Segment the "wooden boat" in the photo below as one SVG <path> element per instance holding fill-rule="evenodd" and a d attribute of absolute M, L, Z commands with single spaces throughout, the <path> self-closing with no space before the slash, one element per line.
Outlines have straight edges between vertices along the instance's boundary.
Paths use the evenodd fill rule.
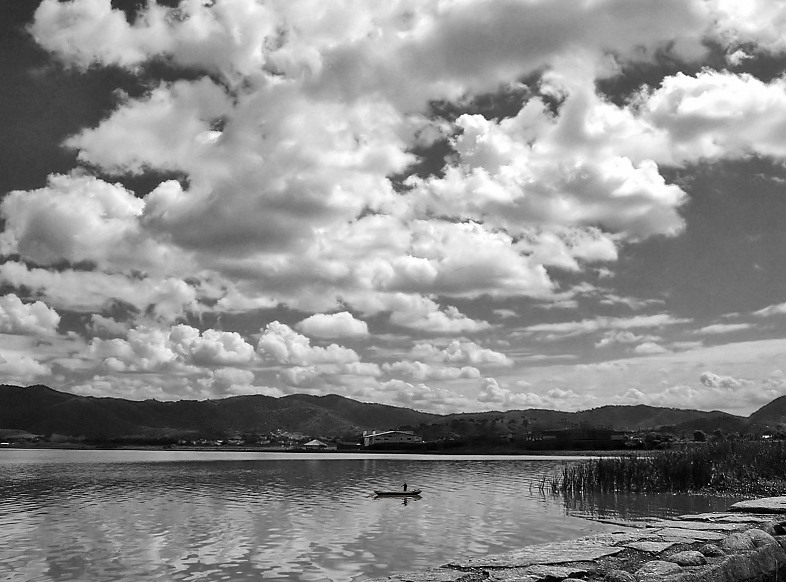
<path fill-rule="evenodd" d="M 386 497 L 399 497 L 420 496 L 421 492 L 420 488 L 415 490 L 402 491 L 388 491 L 374 490 L 375 496 Z"/>

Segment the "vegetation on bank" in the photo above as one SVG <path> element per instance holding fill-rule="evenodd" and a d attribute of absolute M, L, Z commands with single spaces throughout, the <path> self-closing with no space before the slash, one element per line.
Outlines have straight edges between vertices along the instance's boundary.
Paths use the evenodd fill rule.
<path fill-rule="evenodd" d="M 566 466 L 561 473 L 544 480 L 542 487 L 550 487 L 553 493 L 574 494 L 589 492 L 626 492 L 649 493 L 672 492 L 706 492 L 760 495 L 765 494 L 775 495 L 786 492 L 786 443 L 779 441 L 718 440 L 711 442 L 700 443 L 677 450 L 671 450 L 643 455 L 631 454 L 593 459 Z"/>

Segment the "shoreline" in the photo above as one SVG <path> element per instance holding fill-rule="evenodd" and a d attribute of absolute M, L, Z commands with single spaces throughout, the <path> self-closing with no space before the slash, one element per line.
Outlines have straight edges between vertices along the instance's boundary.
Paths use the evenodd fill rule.
<path fill-rule="evenodd" d="M 194 446 L 128 445 L 108 446 L 74 443 L 65 443 L 59 444 L 47 443 L 45 444 L 6 445 L 0 446 L 0 450 L 82 450 L 110 451 L 119 450 L 144 451 L 240 453 L 262 452 L 267 453 L 308 454 L 367 454 L 372 455 L 385 454 L 447 456 L 491 456 L 524 457 L 528 456 L 559 457 L 613 457 L 634 454 L 641 456 L 659 453 L 661 451 L 599 450 L 578 450 L 566 449 L 546 450 L 542 449 L 532 450 L 517 449 L 513 450 L 496 449 L 485 451 L 477 449 L 465 450 L 449 449 L 363 449 L 308 449 L 301 447 L 288 448 L 276 447 L 223 445 L 225 446 Z"/>
<path fill-rule="evenodd" d="M 733 504 L 727 512 L 682 515 L 673 519 L 650 518 L 646 520 L 621 524 L 619 529 L 609 533 L 560 542 L 534 545 L 499 554 L 457 559 L 438 567 L 370 579 L 364 582 L 474 582 L 480 580 L 518 582 L 766 582 L 786 575 L 786 496 Z"/>

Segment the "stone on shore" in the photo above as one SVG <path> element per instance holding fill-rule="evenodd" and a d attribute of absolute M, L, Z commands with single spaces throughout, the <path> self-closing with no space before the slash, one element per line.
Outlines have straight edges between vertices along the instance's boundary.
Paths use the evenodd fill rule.
<path fill-rule="evenodd" d="M 677 519 L 648 519 L 640 527 L 568 541 L 536 545 L 502 554 L 464 558 L 438 568 L 380 578 L 376 582 L 660 582 L 761 582 L 786 572 L 786 520 L 777 518 L 763 521 L 761 515 L 720 513 L 683 516 Z M 667 555 L 674 545 L 675 553 Z"/>
<path fill-rule="evenodd" d="M 629 572 L 622 570 L 617 569 L 613 569 L 608 572 L 605 577 L 605 582 L 636 582 L 635 576 Z"/>
<path fill-rule="evenodd" d="M 470 573 L 458 570 L 442 568 L 434 568 L 420 571 L 400 574 L 395 574 L 383 579 L 387 582 L 474 582 L 488 579 L 485 573 Z M 534 580 L 524 582 L 536 582 Z"/>
<path fill-rule="evenodd" d="M 741 501 L 732 505 L 730 508 L 733 511 L 740 511 L 756 513 L 786 513 L 786 496 L 776 496 L 751 500 Z"/>
<path fill-rule="evenodd" d="M 683 542 L 686 540 L 719 541 L 725 538 L 726 534 L 722 532 L 711 531 L 707 530 L 695 530 L 680 528 L 667 527 L 658 530 L 654 530 L 653 535 L 657 534 L 658 537 L 666 541 L 679 541 Z"/>
<path fill-rule="evenodd" d="M 626 533 L 620 534 L 614 533 L 576 540 L 536 545 L 502 554 L 468 558 L 451 562 L 448 566 L 462 569 L 475 568 L 519 568 L 539 564 L 545 565 L 552 564 L 564 564 L 574 562 L 591 562 L 604 557 L 616 554 L 622 551 L 625 547 L 613 545 L 618 543 L 630 541 L 636 538 Z"/>
<path fill-rule="evenodd" d="M 752 538 L 745 533 L 733 533 L 726 537 L 721 543 L 720 547 L 727 553 L 748 551 L 756 549 Z"/>
<path fill-rule="evenodd" d="M 625 547 L 630 549 L 657 554 L 668 549 L 679 542 L 676 541 L 664 541 L 642 540 L 625 543 Z"/>
<path fill-rule="evenodd" d="M 706 543 L 697 550 L 707 557 L 717 557 L 725 555 L 724 551 L 715 544 Z"/>
<path fill-rule="evenodd" d="M 698 551 L 688 550 L 684 551 L 678 552 L 666 558 L 667 561 L 672 562 L 684 567 L 687 566 L 698 566 L 705 565 L 707 561 L 706 557 Z"/>
<path fill-rule="evenodd" d="M 635 572 L 635 577 L 638 582 L 654 582 L 659 581 L 664 577 L 674 575 L 683 572 L 683 568 L 677 564 L 672 562 L 661 560 L 653 560 L 645 564 Z"/>

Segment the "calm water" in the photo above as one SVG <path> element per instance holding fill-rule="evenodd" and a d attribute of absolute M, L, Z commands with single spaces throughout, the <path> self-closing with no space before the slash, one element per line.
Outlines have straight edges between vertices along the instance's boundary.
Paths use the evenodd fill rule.
<path fill-rule="evenodd" d="M 618 496 L 565 500 L 538 493 L 538 481 L 570 460 L 563 458 L 306 455 L 285 455 L 273 453 L 197 453 L 133 451 L 39 451 L 5 450 L 0 451 L 0 580 L 17 582 L 68 580 L 170 580 L 175 581 L 266 580 L 347 582 L 445 563 L 454 557 L 499 552 L 534 543 L 568 539 L 615 528 L 592 519 L 628 519 L 726 508 L 731 501 L 685 496 Z M 375 499 L 368 494 L 375 488 L 398 488 L 404 482 L 423 490 L 422 498 L 404 503 L 401 499 Z"/>

